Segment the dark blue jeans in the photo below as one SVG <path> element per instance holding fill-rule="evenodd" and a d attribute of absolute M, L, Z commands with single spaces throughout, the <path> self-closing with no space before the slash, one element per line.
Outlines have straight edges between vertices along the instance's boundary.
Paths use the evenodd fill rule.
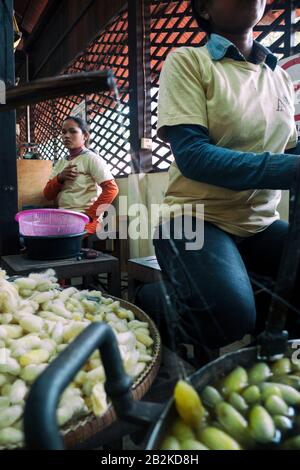
<path fill-rule="evenodd" d="M 180 330 L 182 335 L 192 338 L 197 342 L 210 348 L 218 348 L 241 338 L 246 334 L 254 332 L 256 321 L 256 308 L 253 288 L 250 281 L 251 273 L 263 280 L 267 280 L 270 286 L 276 279 L 288 227 L 287 222 L 277 221 L 262 232 L 246 238 L 232 236 L 210 223 L 204 223 L 204 244 L 202 249 L 187 251 L 186 244 L 187 240 L 183 237 L 181 241 L 174 238 L 174 228 L 171 222 L 171 239 L 157 239 L 153 241 L 157 258 L 163 272 L 167 280 L 167 284 L 165 294 L 168 294 L 168 304 L 164 309 L 173 320 L 174 332 Z"/>

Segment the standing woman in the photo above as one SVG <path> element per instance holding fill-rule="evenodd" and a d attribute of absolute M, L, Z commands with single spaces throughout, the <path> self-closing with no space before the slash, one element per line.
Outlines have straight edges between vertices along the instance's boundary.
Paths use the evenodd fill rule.
<path fill-rule="evenodd" d="M 176 309 L 180 316 L 180 321 L 187 326 L 190 336 L 212 348 L 217 348 L 241 338 L 255 329 L 256 311 L 254 296 L 249 277 L 250 271 L 275 281 L 289 224 L 280 220 L 277 209 L 282 189 L 290 189 L 294 183 L 299 166 L 299 152 L 294 115 L 294 95 L 293 86 L 286 72 L 279 67 L 275 55 L 253 39 L 253 28 L 262 19 L 266 6 L 266 0 L 192 0 L 194 16 L 201 28 L 207 32 L 208 40 L 204 47 L 182 47 L 168 55 L 160 79 L 158 130 L 159 137 L 170 144 L 175 160 L 169 171 L 169 183 L 164 202 L 176 212 L 169 224 L 162 215 L 160 230 L 171 229 L 171 239 L 155 239 L 154 244 L 160 266 L 176 292 Z M 204 244 L 202 249 L 186 251 L 186 241 L 183 233 L 174 235 L 174 221 L 181 216 L 184 203 L 193 205 L 193 225 L 196 205 L 204 204 Z"/>
<path fill-rule="evenodd" d="M 44 189 L 44 195 L 48 201 L 57 199 L 58 207 L 85 213 L 90 217 L 90 221 L 86 226 L 85 230 L 90 234 L 96 233 L 98 219 L 101 214 L 97 214 L 97 210 L 100 205 L 111 204 L 118 193 L 118 187 L 105 161 L 98 155 L 88 148 L 90 134 L 89 133 L 87 124 L 81 118 L 70 116 L 63 123 L 62 130 L 63 142 L 69 153 L 68 158 L 59 160 L 53 169 L 51 177 Z"/>

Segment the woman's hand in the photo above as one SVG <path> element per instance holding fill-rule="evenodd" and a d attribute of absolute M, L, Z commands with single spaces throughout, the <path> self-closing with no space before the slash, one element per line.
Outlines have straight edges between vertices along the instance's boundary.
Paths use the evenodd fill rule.
<path fill-rule="evenodd" d="M 94 234 L 97 232 L 97 227 L 99 231 L 100 229 L 101 231 L 102 226 L 100 222 L 99 222 L 97 218 L 95 218 L 90 222 L 86 224 L 85 229 L 85 230 L 89 235 Z"/>
<path fill-rule="evenodd" d="M 58 181 L 61 185 L 62 184 L 66 181 L 73 181 L 78 177 L 77 166 L 74 164 L 70 164 L 60 173 L 57 176 Z"/>

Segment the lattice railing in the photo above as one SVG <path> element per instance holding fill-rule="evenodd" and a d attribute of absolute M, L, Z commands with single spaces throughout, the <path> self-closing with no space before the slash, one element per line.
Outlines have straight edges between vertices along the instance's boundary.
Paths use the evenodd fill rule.
<path fill-rule="evenodd" d="M 26 108 L 21 108 L 17 110 L 17 122 L 19 126 L 19 135 L 18 133 L 16 137 L 17 149 L 17 155 L 18 157 L 22 157 L 24 155 L 25 151 L 25 147 L 22 146 L 27 142 L 27 119 Z"/>
<path fill-rule="evenodd" d="M 111 21 L 97 39 L 68 67 L 61 73 L 77 73 L 83 71 L 100 70 L 110 68 L 115 74 L 120 95 L 116 97 L 113 93 L 93 94 L 86 96 L 75 96 L 42 103 L 32 107 L 34 118 L 34 140 L 39 143 L 38 151 L 44 159 L 56 160 L 65 156 L 67 152 L 62 144 L 61 133 L 62 124 L 65 118 L 73 113 L 77 106 L 83 101 L 85 102 L 85 116 L 90 124 L 91 136 L 91 142 L 90 147 L 99 153 L 107 162 L 114 176 L 123 176 L 131 173 L 129 138 L 128 69 L 128 46 L 127 42 L 128 28 L 127 12 L 123 12 L 116 18 Z"/>
<path fill-rule="evenodd" d="M 108 163 L 114 176 L 124 176 L 131 173 L 131 167 L 130 146 L 128 141 L 130 132 L 129 119 L 129 97 L 128 90 L 129 86 L 128 59 L 128 15 L 126 10 L 115 21 L 111 22 L 102 35 L 89 48 L 86 58 L 87 70 L 97 70 L 105 68 L 110 68 L 113 72 L 116 78 L 119 97 L 110 93 L 105 93 L 100 95 L 94 94 L 90 95 L 87 99 L 87 115 L 91 127 L 92 147 L 97 149 L 99 153 Z"/>
<path fill-rule="evenodd" d="M 195 46 L 202 45 L 205 41 L 204 34 L 200 32 L 198 27 L 191 15 L 190 0 L 176 1 L 168 1 L 152 0 L 151 13 L 151 59 L 152 101 L 151 105 L 152 119 L 153 157 L 153 166 L 156 171 L 164 170 L 168 168 L 173 158 L 169 146 L 162 142 L 156 134 L 158 93 L 159 89 L 159 75 L 165 59 L 169 52 L 175 48 L 183 46 Z M 289 54 L 289 49 L 291 32 L 287 25 L 287 7 L 290 0 L 276 0 L 269 4 L 267 13 L 261 22 L 255 29 L 255 33 L 256 39 L 268 47 L 280 58 Z M 296 38 L 296 46 L 295 53 L 300 52 L 300 38 L 298 34 Z M 300 3 L 298 0 L 295 5 L 300 7 Z M 300 9 L 297 12 L 298 19 L 300 16 Z M 297 29 L 300 29 L 300 23 L 297 23 Z"/>
<path fill-rule="evenodd" d="M 131 171 L 130 146 L 128 142 L 130 134 L 129 109 L 128 34 L 128 11 L 123 11 L 106 26 L 99 36 L 63 73 L 70 73 L 111 68 L 116 76 L 119 89 L 119 107 L 115 97 L 110 93 L 67 98 L 39 104 L 31 109 L 32 120 L 34 124 L 34 140 L 39 143 L 39 151 L 45 159 L 58 159 L 66 154 L 60 135 L 62 121 L 84 100 L 86 115 L 91 127 L 91 148 L 95 149 L 107 162 L 114 176 L 127 176 Z M 173 159 L 169 146 L 160 141 L 156 135 L 158 90 L 159 86 L 159 75 L 165 59 L 172 49 L 183 46 L 201 46 L 205 40 L 205 35 L 199 29 L 192 17 L 189 0 L 171 1 L 149 0 L 151 5 L 150 51 L 151 67 L 151 118 L 153 145 L 152 161 L 154 171 L 166 171 Z M 288 22 L 287 10 L 290 0 L 274 0 L 262 21 L 255 30 L 256 38 L 271 49 L 280 58 L 288 54 L 292 45 L 295 53 L 300 52 L 300 0 L 293 1 L 297 8 L 296 39 L 295 45 L 290 43 L 291 33 Z M 22 134 L 21 140 L 26 141 L 26 122 L 24 114 L 19 114 Z"/>
<path fill-rule="evenodd" d="M 150 49 L 151 57 L 151 94 L 152 98 L 151 109 L 152 114 L 151 118 L 153 146 L 153 154 L 152 161 L 154 169 L 159 170 L 164 170 L 168 168 L 172 161 L 173 157 L 169 147 L 160 140 L 156 135 L 157 115 L 158 98 L 159 88 L 159 77 L 162 66 L 169 52 L 175 48 L 182 46 L 197 46 L 203 43 L 205 35 L 200 30 L 191 14 L 190 1 L 166 1 L 152 0 L 151 13 L 151 32 L 150 37 L 151 45 Z"/>

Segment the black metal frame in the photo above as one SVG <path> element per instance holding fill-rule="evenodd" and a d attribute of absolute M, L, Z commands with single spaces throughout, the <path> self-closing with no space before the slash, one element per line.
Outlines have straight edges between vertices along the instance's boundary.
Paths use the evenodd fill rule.
<path fill-rule="evenodd" d="M 0 253 L 12 254 L 18 250 L 18 229 L 17 225 L 14 221 L 13 214 L 17 213 L 17 181 L 16 158 L 16 115 L 15 111 L 7 111 L 0 114 L 1 143 L 0 166 L 0 202 L 1 206 L 0 215 Z M 0 79 L 5 82 L 7 88 L 14 85 L 15 75 L 13 49 L 13 39 L 14 35 L 13 28 L 13 0 L 0 0 L 0 7 Z"/>

